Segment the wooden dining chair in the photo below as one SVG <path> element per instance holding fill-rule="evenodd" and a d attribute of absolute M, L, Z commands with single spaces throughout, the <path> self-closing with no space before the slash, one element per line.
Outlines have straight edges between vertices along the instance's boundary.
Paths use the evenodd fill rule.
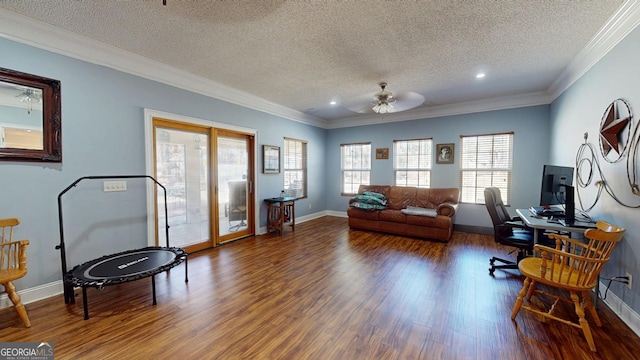
<path fill-rule="evenodd" d="M 13 234 L 14 228 L 21 222 L 16 218 L 9 218 L 7 219 L 0 219 L 0 284 L 4 286 L 4 291 L 8 296 L 26 327 L 31 326 L 26 310 L 19 297 L 12 282 L 17 279 L 24 277 L 27 273 L 26 260 L 26 250 L 29 240 L 13 240 Z"/>
<path fill-rule="evenodd" d="M 585 240 L 581 241 L 557 234 L 548 235 L 557 242 L 555 248 L 535 244 L 534 250 L 539 251 L 541 257 L 531 257 L 523 259 L 519 264 L 519 270 L 525 277 L 524 283 L 515 302 L 512 314 L 513 321 L 521 308 L 543 316 L 581 329 L 591 351 L 596 352 L 595 345 L 588 322 L 585 318 L 585 309 L 589 313 L 598 327 L 602 325 L 590 297 L 590 292 L 597 284 L 599 275 L 603 267 L 609 260 L 613 250 L 624 234 L 625 229 L 600 220 L 594 229 L 587 229 L 584 233 Z M 573 303 L 578 319 L 578 323 L 553 315 L 559 301 Z M 534 293 L 556 299 L 547 312 L 531 305 L 529 301 Z M 537 284 L 543 284 L 569 293 L 570 300 L 565 297 L 540 290 Z M 526 305 L 524 299 L 526 295 L 527 301 Z"/>

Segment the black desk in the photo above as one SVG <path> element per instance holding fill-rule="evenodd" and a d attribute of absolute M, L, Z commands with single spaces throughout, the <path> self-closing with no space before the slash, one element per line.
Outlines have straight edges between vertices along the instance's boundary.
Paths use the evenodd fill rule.
<path fill-rule="evenodd" d="M 286 197 L 280 197 L 276 198 L 272 198 L 264 199 L 268 206 L 267 213 L 267 232 L 278 231 L 281 236 L 283 235 L 284 225 L 285 223 L 289 222 L 293 231 L 295 231 L 295 202 L 298 198 Z"/>

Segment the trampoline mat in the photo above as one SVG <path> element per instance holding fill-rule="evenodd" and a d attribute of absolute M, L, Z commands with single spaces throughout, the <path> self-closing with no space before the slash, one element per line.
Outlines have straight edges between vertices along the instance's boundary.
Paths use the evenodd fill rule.
<path fill-rule="evenodd" d="M 86 262 L 75 267 L 67 274 L 68 280 L 76 286 L 86 287 L 88 286 L 99 287 L 136 280 L 145 277 L 151 276 L 170 269 L 178 265 L 184 261 L 187 255 L 183 249 L 174 247 L 146 247 L 146 248 L 131 250 L 106 256 Z"/>

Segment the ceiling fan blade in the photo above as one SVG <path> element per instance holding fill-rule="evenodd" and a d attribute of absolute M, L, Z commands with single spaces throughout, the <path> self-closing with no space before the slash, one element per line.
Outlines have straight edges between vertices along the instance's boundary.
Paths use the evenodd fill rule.
<path fill-rule="evenodd" d="M 344 102 L 344 106 L 351 111 L 359 113 L 373 113 L 372 108 L 374 106 L 370 103 L 374 100 L 374 96 L 377 92 L 372 92 L 367 94 L 357 96 L 348 100 Z"/>
<path fill-rule="evenodd" d="M 423 104 L 425 100 L 424 96 L 418 93 L 409 91 L 401 91 L 393 94 L 396 99 L 396 103 L 392 106 L 394 106 L 393 112 L 397 112 L 409 110 L 417 107 Z"/>

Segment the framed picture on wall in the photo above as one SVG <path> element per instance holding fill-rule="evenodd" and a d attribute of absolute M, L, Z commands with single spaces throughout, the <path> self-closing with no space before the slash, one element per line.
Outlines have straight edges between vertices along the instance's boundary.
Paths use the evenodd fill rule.
<path fill-rule="evenodd" d="M 376 153 L 375 151 L 376 156 L 376 159 L 388 159 L 389 157 L 389 148 L 376 148 Z"/>
<path fill-rule="evenodd" d="M 436 149 L 436 164 L 454 164 L 454 143 L 447 143 L 445 144 L 437 144 Z"/>
<path fill-rule="evenodd" d="M 268 145 L 263 145 L 263 173 L 268 174 L 273 174 L 280 173 L 280 147 L 276 146 Z"/>

